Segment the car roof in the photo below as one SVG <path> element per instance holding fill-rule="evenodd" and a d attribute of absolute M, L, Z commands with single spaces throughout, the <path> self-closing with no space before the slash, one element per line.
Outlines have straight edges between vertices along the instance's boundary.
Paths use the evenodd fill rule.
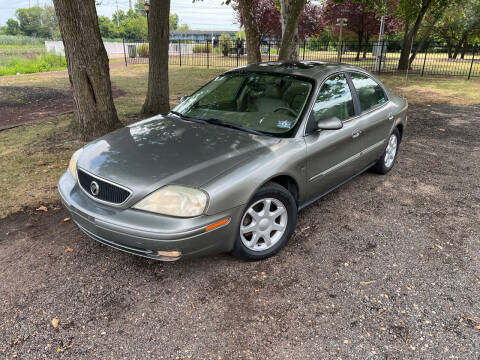
<path fill-rule="evenodd" d="M 227 72 L 236 72 L 240 71 L 273 73 L 306 77 L 318 80 L 322 80 L 329 74 L 341 71 L 357 71 L 368 72 L 356 66 L 344 64 L 318 61 L 279 61 L 277 62 L 267 62 L 254 64 L 250 64 L 232 69 Z"/>

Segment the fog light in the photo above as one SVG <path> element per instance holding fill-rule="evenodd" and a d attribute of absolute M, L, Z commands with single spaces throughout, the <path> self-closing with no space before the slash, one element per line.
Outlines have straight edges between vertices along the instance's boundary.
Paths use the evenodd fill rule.
<path fill-rule="evenodd" d="M 181 252 L 179 251 L 157 251 L 157 255 L 161 258 L 161 260 L 167 261 L 171 261 L 178 260 L 181 256 Z"/>

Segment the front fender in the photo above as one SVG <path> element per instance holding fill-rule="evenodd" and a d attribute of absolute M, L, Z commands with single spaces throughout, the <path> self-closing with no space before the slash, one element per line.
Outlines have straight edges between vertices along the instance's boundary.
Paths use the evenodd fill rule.
<path fill-rule="evenodd" d="M 238 165 L 202 186 L 210 196 L 210 201 L 206 213 L 213 214 L 238 206 L 246 204 L 260 187 L 274 177 L 282 175 L 286 175 L 294 179 L 298 186 L 300 200 L 304 194 L 305 184 L 306 145 L 303 138 L 301 139 L 291 138 L 293 139 L 285 139 L 270 147 L 270 151 L 254 156 Z"/>

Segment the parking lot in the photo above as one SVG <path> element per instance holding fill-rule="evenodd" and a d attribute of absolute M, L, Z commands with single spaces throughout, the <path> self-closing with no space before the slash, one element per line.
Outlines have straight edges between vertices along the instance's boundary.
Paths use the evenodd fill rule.
<path fill-rule="evenodd" d="M 48 212 L 27 208 L 0 221 L 0 354 L 5 358 L 38 359 L 42 358 L 129 359 L 392 359 L 480 359 L 480 105 L 410 105 L 408 126 L 396 166 L 387 176 L 363 174 L 301 212 L 294 237 L 282 252 L 266 261 L 251 263 L 238 260 L 228 254 L 174 263 L 161 263 L 125 254 L 94 242 L 80 232 L 57 203 L 47 204 Z M 52 319 L 58 319 L 58 327 L 52 325 Z"/>

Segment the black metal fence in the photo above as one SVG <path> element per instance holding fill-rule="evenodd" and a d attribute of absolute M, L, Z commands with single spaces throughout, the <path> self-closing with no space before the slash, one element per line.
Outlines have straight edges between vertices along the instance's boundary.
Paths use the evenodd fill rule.
<path fill-rule="evenodd" d="M 298 44 L 298 59 L 303 60 L 310 60 L 345 63 L 359 66 L 374 72 L 385 73 L 405 72 L 407 70 L 398 70 L 398 66 L 402 48 L 400 43 L 386 41 L 360 44 L 351 41 L 335 42 L 321 42 L 314 39 L 308 39 Z M 441 75 L 470 77 L 480 77 L 480 61 L 479 46 L 472 44 L 456 48 L 444 44 L 432 43 L 414 44 L 408 51 L 410 55 L 416 53 L 408 69 L 409 73 L 424 75 Z M 235 67 L 247 64 L 247 50 L 245 42 L 211 40 L 211 41 L 171 40 L 169 46 L 169 64 L 181 66 L 221 67 L 228 68 Z M 148 63 L 149 50 L 146 42 L 124 40 L 125 65 L 140 63 Z M 260 47 L 262 61 L 278 61 L 279 47 L 280 43 L 276 41 L 264 41 Z"/>

